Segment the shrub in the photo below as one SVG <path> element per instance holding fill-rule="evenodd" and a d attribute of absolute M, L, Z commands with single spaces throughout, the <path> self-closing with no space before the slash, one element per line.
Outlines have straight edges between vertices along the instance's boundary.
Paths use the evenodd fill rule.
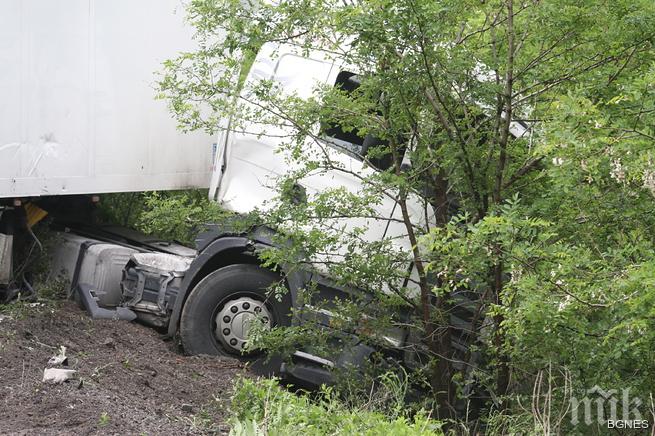
<path fill-rule="evenodd" d="M 305 393 L 294 394 L 280 387 L 276 379 L 264 379 L 254 380 L 245 378 L 237 381 L 231 405 L 232 416 L 230 422 L 232 427 L 231 434 L 238 435 L 266 434 L 275 435 L 322 435 L 353 434 L 376 435 L 382 434 L 405 435 L 442 435 L 441 423 L 431 419 L 423 413 L 417 413 L 411 418 L 402 416 L 392 419 L 381 413 L 373 410 L 348 408 L 339 400 L 330 388 L 324 388 L 312 398 Z"/>
<path fill-rule="evenodd" d="M 103 196 L 98 213 L 99 222 L 120 225 L 139 230 L 149 235 L 153 235 L 165 239 L 172 239 L 192 247 L 194 238 L 204 224 L 224 221 L 230 214 L 220 208 L 218 204 L 209 201 L 207 197 L 207 190 L 181 190 L 183 191 L 126 193 L 110 194 Z"/>

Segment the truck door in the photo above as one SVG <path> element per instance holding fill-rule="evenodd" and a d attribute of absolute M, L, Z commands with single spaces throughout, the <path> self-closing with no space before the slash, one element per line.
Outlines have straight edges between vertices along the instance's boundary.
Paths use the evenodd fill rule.
<path fill-rule="evenodd" d="M 276 179 L 292 170 L 293 160 L 279 150 L 288 135 L 293 134 L 293 129 L 281 120 L 279 126 L 253 124 L 241 129 L 227 130 L 220 136 L 212 190 L 209 195 L 227 209 L 239 213 L 247 213 L 256 208 L 265 209 L 266 203 L 276 196 L 275 185 Z M 308 158 L 327 159 L 337 168 L 319 168 L 298 181 L 298 188 L 309 195 L 335 188 L 344 188 L 353 194 L 362 193 L 366 186 L 362 182 L 362 177 L 370 176 L 381 168 L 376 168 L 372 162 L 365 161 L 365 140 L 350 132 L 345 132 L 336 124 L 320 130 L 319 139 L 309 137 L 305 140 L 303 152 Z M 272 79 L 280 85 L 282 92 L 295 94 L 303 99 L 311 97 L 317 84 L 327 84 L 353 90 L 358 84 L 356 74 L 334 65 L 332 61 L 322 58 L 320 54 L 304 57 L 292 52 L 284 52 L 285 47 L 266 45 L 258 55 L 249 75 L 248 81 Z M 338 226 L 346 231 L 356 228 L 366 228 L 362 238 L 372 242 L 382 240 L 390 229 L 403 236 L 402 226 L 390 226 L 390 217 L 397 215 L 395 193 L 387 193 L 375 208 L 374 216 L 336 218 L 330 222 L 323 220 L 323 224 Z M 385 164 L 378 162 L 378 166 Z"/>
<path fill-rule="evenodd" d="M 387 169 L 389 163 L 382 160 L 375 161 L 366 159 L 366 152 L 369 139 L 360 137 L 354 131 L 346 132 L 338 125 L 321 126 L 320 141 L 311 141 L 308 145 L 308 150 L 324 154 L 337 166 L 342 168 L 323 171 L 315 171 L 300 182 L 311 192 L 321 192 L 327 189 L 340 187 L 345 188 L 351 193 L 364 195 L 365 188 L 371 188 L 367 182 L 362 183 L 362 178 L 371 176 L 377 171 Z M 349 217 L 333 223 L 337 226 L 342 226 L 350 230 L 358 227 L 365 229 L 361 239 L 371 242 L 379 241 L 384 238 L 389 227 L 389 218 L 392 214 L 395 202 L 394 196 L 392 192 L 383 193 L 380 204 L 374 205 L 374 212 L 372 216 Z M 328 80 L 328 84 L 349 92 L 354 91 L 359 85 L 359 80 L 357 74 L 335 65 Z"/>
<path fill-rule="evenodd" d="M 239 213 L 247 213 L 256 208 L 266 208 L 266 203 L 276 196 L 275 187 L 276 179 L 289 171 L 289 164 L 284 154 L 278 152 L 280 147 L 294 131 L 282 119 L 278 125 L 252 123 L 246 126 L 235 127 L 230 120 L 224 120 L 217 142 L 217 149 L 210 188 L 210 198 L 218 202 L 227 209 Z M 248 93 L 253 83 L 262 80 L 274 80 L 279 84 L 283 92 L 294 93 L 301 97 L 310 97 L 317 83 L 325 83 L 329 76 L 333 63 L 320 58 L 301 57 L 276 44 L 266 44 L 260 51 L 252 67 L 244 88 L 244 94 Z M 251 96 L 243 95 L 246 100 Z"/>

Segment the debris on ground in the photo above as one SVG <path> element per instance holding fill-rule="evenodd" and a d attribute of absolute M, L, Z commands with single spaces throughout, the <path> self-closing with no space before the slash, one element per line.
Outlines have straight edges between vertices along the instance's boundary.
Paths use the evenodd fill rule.
<path fill-rule="evenodd" d="M 66 347 L 64 346 L 60 346 L 59 349 L 59 353 L 54 356 L 51 357 L 48 362 L 48 365 L 53 366 L 62 365 L 66 366 L 67 364 Z"/>
<path fill-rule="evenodd" d="M 55 368 L 45 368 L 42 382 L 49 382 L 55 384 L 64 382 L 73 378 L 76 372 L 75 370 Z"/>
<path fill-rule="evenodd" d="M 75 434 L 224 434 L 229 431 L 226 422 L 234 378 L 249 375 L 239 360 L 210 356 L 182 356 L 172 341 L 166 342 L 156 330 L 134 323 L 92 320 L 72 302 L 63 302 L 57 307 L 39 307 L 17 316 L 4 317 L 0 329 L 0 434 L 35 434 L 44 435 Z M 67 370 L 76 371 L 74 382 L 53 384 L 44 382 L 43 364 L 54 356 L 61 356 L 63 347 L 68 365 Z"/>

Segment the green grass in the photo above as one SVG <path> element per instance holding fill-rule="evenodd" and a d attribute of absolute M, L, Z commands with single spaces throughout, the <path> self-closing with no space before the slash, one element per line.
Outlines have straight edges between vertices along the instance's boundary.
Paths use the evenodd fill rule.
<path fill-rule="evenodd" d="M 232 414 L 229 422 L 232 428 L 232 435 L 254 435 L 258 434 L 275 435 L 341 435 L 345 434 L 378 435 L 442 435 L 441 424 L 437 421 L 429 419 L 425 413 L 419 413 L 410 418 L 403 416 L 391 418 L 377 411 L 372 410 L 348 408 L 328 389 L 324 389 L 316 400 L 304 394 L 294 394 L 280 387 L 276 380 L 264 379 L 258 380 L 242 379 L 237 381 L 230 409 Z"/>
<path fill-rule="evenodd" d="M 105 412 L 103 411 L 100 416 L 98 420 L 98 426 L 100 427 L 104 427 L 109 424 L 109 423 L 111 419 L 107 412 Z"/>

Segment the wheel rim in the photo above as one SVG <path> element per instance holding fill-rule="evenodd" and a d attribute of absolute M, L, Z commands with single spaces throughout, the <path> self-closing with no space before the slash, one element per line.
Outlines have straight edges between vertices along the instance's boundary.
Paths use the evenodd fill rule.
<path fill-rule="evenodd" d="M 216 328 L 214 334 L 217 340 L 229 351 L 233 353 L 242 353 L 246 345 L 249 332 L 251 328 L 252 322 L 258 319 L 269 329 L 272 324 L 272 315 L 264 303 L 249 297 L 241 296 L 227 300 L 220 311 L 216 314 L 215 321 Z"/>

